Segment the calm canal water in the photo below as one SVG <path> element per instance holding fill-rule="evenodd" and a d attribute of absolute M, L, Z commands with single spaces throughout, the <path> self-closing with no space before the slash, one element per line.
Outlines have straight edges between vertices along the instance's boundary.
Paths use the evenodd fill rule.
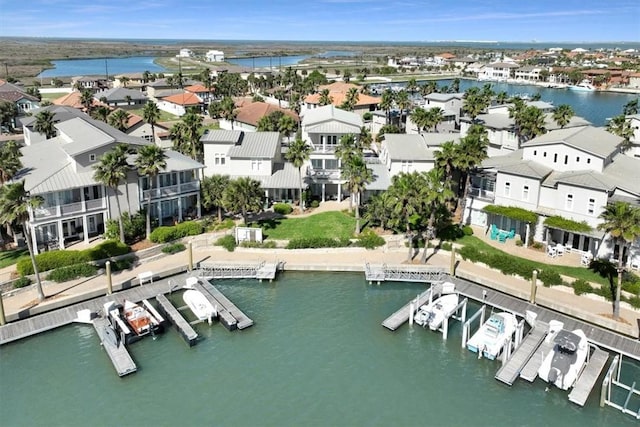
<path fill-rule="evenodd" d="M 218 282 L 219 288 L 257 323 L 250 329 L 231 333 L 218 324 L 196 326 L 203 339 L 194 348 L 188 348 L 173 329 L 154 339 L 145 339 L 129 347 L 140 371 L 122 379 L 117 377 L 91 326 L 75 325 L 0 347 L 0 413 L 5 426 L 146 425 L 296 426 L 317 425 L 353 426 L 426 425 L 449 426 L 533 426 L 544 425 L 579 426 L 614 426 L 637 425 L 637 421 L 611 408 L 600 409 L 593 397 L 584 409 L 570 404 L 565 393 L 557 390 L 545 391 L 545 384 L 519 381 L 511 389 L 493 379 L 499 363 L 476 359 L 475 355 L 460 347 L 460 326 L 456 321 L 446 343 L 440 335 L 408 324 L 393 333 L 380 326 L 383 320 L 423 289 L 425 285 L 398 283 L 369 286 L 361 274 L 286 272 L 272 284 L 243 281 Z M 639 368 L 633 374 L 640 381 Z"/>

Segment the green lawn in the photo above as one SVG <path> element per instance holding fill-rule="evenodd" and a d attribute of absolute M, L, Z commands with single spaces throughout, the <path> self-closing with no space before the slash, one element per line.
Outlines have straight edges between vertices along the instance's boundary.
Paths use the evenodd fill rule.
<path fill-rule="evenodd" d="M 41 96 L 43 100 L 54 100 L 58 98 L 60 98 L 65 95 L 68 95 L 68 92 L 57 92 L 53 93 L 41 93 Z"/>
<path fill-rule="evenodd" d="M 536 269 L 540 270 L 548 266 L 548 264 L 534 261 L 528 259 L 517 257 L 494 247 L 486 243 L 480 239 L 474 236 L 464 236 L 463 238 L 459 239 L 455 242 L 466 246 L 472 246 L 488 254 L 498 254 L 502 256 L 514 258 L 521 260 L 525 260 L 532 266 L 532 270 Z M 587 268 L 578 266 L 574 267 L 568 266 L 554 265 L 553 267 L 559 274 L 608 286 L 608 280 L 597 274 Z"/>
<path fill-rule="evenodd" d="M 285 218 L 260 221 L 258 225 L 262 227 L 266 238 L 277 239 L 293 239 L 315 237 L 322 237 L 343 239 L 352 237 L 355 230 L 355 218 L 343 212 L 325 212 L 303 218 Z"/>
<path fill-rule="evenodd" d="M 175 121 L 179 120 L 179 117 L 162 110 L 160 110 L 160 116 L 158 120 L 158 122 L 162 122 Z M 137 115 L 141 117 L 144 117 L 143 108 L 140 108 L 136 109 L 126 110 L 129 112 Z"/>
<path fill-rule="evenodd" d="M 28 256 L 28 249 L 16 249 L 14 250 L 0 251 L 0 269 L 14 264 L 18 261 L 18 259 L 24 256 Z"/>

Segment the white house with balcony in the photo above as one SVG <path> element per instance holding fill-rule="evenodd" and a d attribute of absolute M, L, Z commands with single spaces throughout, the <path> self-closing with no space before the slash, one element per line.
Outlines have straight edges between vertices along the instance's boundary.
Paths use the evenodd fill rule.
<path fill-rule="evenodd" d="M 385 134 L 381 145 L 380 158 L 381 162 L 385 165 L 390 177 L 403 173 L 422 172 L 428 172 L 435 167 L 435 162 L 436 152 L 442 144 L 448 141 L 458 144 L 461 136 L 457 133 L 424 133 L 420 134 Z"/>
<path fill-rule="evenodd" d="M 534 240 L 552 244 L 559 244 L 568 250 L 586 253 L 603 258 L 617 258 L 620 254 L 619 247 L 614 247 L 613 240 L 596 228 L 601 222 L 599 216 L 607 204 L 617 200 L 625 201 L 635 205 L 640 204 L 640 160 L 621 154 L 620 149 L 623 140 L 601 128 L 582 126 L 555 130 L 524 143 L 520 149 L 509 154 L 490 158 L 484 161 L 481 168 L 472 174 L 470 191 L 466 203 L 464 219 L 471 224 L 488 227 L 492 224 L 503 230 L 513 229 L 525 241 L 525 235 L 530 235 Z M 487 213 L 482 209 L 491 204 L 518 207 L 537 213 L 539 217 L 538 224 L 525 224 L 497 215 Z M 559 216 L 569 220 L 586 224 L 591 231 L 579 232 L 544 226 L 544 219 L 552 216 Z M 621 255 L 627 264 L 640 261 L 640 241 L 636 241 L 629 252 Z"/>
<path fill-rule="evenodd" d="M 250 132 L 242 130 L 209 130 L 200 138 L 204 148 L 205 176 L 220 175 L 227 175 L 233 179 L 241 177 L 249 177 L 260 182 L 265 192 L 265 198 L 271 201 L 283 201 L 292 202 L 299 199 L 300 177 L 298 169 L 284 159 L 281 137 L 278 132 Z M 307 165 L 303 165 L 302 169 L 303 189 L 307 188 L 306 171 Z"/>
<path fill-rule="evenodd" d="M 149 186 L 148 177 L 139 177 L 134 165 L 135 155 L 131 155 L 128 162 L 131 166 L 126 179 L 115 191 L 105 187 L 94 179 L 94 169 L 103 155 L 119 144 L 125 144 L 134 149 L 150 143 L 146 140 L 128 135 L 75 109 L 68 107 L 48 107 L 56 111 L 58 121 L 55 125 L 58 134 L 53 138 L 45 139 L 31 129 L 27 135 L 30 141 L 22 149 L 22 162 L 24 167 L 13 180 L 24 180 L 26 190 L 33 196 L 39 196 L 43 202 L 40 206 L 31 210 L 28 224 L 36 251 L 58 248 L 63 249 L 71 242 L 81 240 L 88 242 L 90 238 L 104 233 L 106 220 L 118 218 L 117 200 L 123 212 L 135 213 L 146 205 Z M 176 152 L 167 149 L 167 168 L 156 179 L 152 193 L 151 215 L 162 223 L 199 215 L 199 191 L 198 170 L 204 166 Z"/>
<path fill-rule="evenodd" d="M 516 69 L 519 68 L 519 65 L 513 62 L 496 62 L 494 63 L 486 64 L 481 70 L 478 76 L 478 80 L 499 81 L 506 81 L 511 78 L 514 74 Z"/>
<path fill-rule="evenodd" d="M 208 62 L 224 62 L 224 52 L 219 50 L 210 50 L 206 53 L 205 57 Z"/>

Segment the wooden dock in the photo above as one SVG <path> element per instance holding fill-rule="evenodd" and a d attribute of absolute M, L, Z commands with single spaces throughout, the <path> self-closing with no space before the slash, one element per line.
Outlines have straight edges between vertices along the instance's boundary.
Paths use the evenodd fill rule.
<path fill-rule="evenodd" d="M 255 323 L 229 300 L 216 288 L 206 279 L 202 279 L 195 286 L 213 305 L 218 307 L 218 315 L 221 322 L 230 330 L 238 329 L 242 330 L 251 326 Z"/>
<path fill-rule="evenodd" d="M 430 283 L 445 281 L 446 271 L 443 267 L 404 265 L 389 265 L 385 264 L 379 265 L 374 265 L 367 263 L 365 265 L 365 278 L 369 283 L 387 281 L 425 282 Z"/>
<path fill-rule="evenodd" d="M 580 406 L 584 406 L 609 357 L 608 353 L 598 348 L 597 347 L 591 356 L 588 363 L 581 374 L 568 397 L 570 401 Z"/>
<path fill-rule="evenodd" d="M 98 335 L 102 345 L 109 357 L 118 375 L 121 377 L 137 371 L 137 367 L 126 348 L 123 342 L 121 340 L 118 346 L 114 345 L 111 341 L 105 338 L 105 327 L 110 327 L 109 321 L 103 317 L 98 317 L 93 320 L 93 325 Z"/>
<path fill-rule="evenodd" d="M 403 324 L 409 320 L 410 312 L 410 308 L 411 304 L 415 302 L 415 298 L 383 321 L 382 325 L 388 329 L 394 331 L 400 327 Z M 429 299 L 430 289 L 418 295 L 418 304 L 414 306 L 414 310 L 426 303 Z"/>
<path fill-rule="evenodd" d="M 199 277 L 207 279 L 230 279 L 253 278 L 260 280 L 268 280 L 272 281 L 276 275 L 278 263 L 268 263 L 264 261 L 260 263 L 251 264 L 211 263 L 203 262 L 199 263 L 197 267 Z"/>
<path fill-rule="evenodd" d="M 498 371 L 495 376 L 496 379 L 511 386 L 519 376 L 523 368 L 531 358 L 538 347 L 545 338 L 547 327 L 539 321 L 534 328 L 533 328 L 514 352 L 511 357 Z"/>
<path fill-rule="evenodd" d="M 539 370 L 542 364 L 544 359 L 553 349 L 554 345 L 555 345 L 553 341 L 548 342 L 544 340 L 537 349 L 533 355 L 522 370 L 520 374 L 521 378 L 529 382 L 533 382 L 537 378 Z"/>
<path fill-rule="evenodd" d="M 180 313 L 166 297 L 164 294 L 159 294 L 155 297 L 164 316 L 167 317 L 173 323 L 181 336 L 190 347 L 195 345 L 198 335 L 189 323 L 184 318 Z"/>

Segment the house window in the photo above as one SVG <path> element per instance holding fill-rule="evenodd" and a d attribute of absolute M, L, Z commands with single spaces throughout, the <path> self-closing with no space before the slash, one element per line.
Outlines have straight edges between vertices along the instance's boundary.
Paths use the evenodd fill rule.
<path fill-rule="evenodd" d="M 339 160 L 337 159 L 325 159 L 325 169 L 332 170 L 336 170 L 340 169 L 339 162 Z"/>
<path fill-rule="evenodd" d="M 508 197 L 510 196 L 510 186 L 511 188 L 510 182 L 505 182 L 504 189 L 504 195 Z"/>
<path fill-rule="evenodd" d="M 556 163 L 557 161 L 558 154 L 556 152 L 554 155 L 554 158 L 553 162 Z"/>
<path fill-rule="evenodd" d="M 572 210 L 573 208 L 573 195 L 571 194 L 567 194 L 566 199 L 565 206 L 566 210 Z"/>
<path fill-rule="evenodd" d="M 587 164 L 590 164 L 591 163 L 591 159 L 589 158 L 587 158 Z"/>
<path fill-rule="evenodd" d="M 251 168 L 253 171 L 257 171 L 261 170 L 261 166 L 262 162 L 261 160 L 252 160 L 251 164 Z"/>
<path fill-rule="evenodd" d="M 579 163 L 580 162 L 580 158 L 578 155 L 576 158 L 576 163 Z"/>
<path fill-rule="evenodd" d="M 568 155 L 565 155 L 564 160 L 564 164 L 567 165 L 568 163 Z"/>
<path fill-rule="evenodd" d="M 96 155 L 94 154 L 90 154 L 89 157 L 89 161 L 91 162 L 95 162 L 96 160 Z"/>
<path fill-rule="evenodd" d="M 524 185 L 523 190 L 522 197 L 524 201 L 528 201 L 529 195 L 529 187 L 528 185 Z"/>
<path fill-rule="evenodd" d="M 547 157 L 547 152 L 543 152 L 543 157 L 547 158 L 545 157 Z"/>
<path fill-rule="evenodd" d="M 401 164 L 401 171 L 406 173 L 410 173 L 412 169 L 412 161 L 402 161 Z"/>
<path fill-rule="evenodd" d="M 535 151 L 533 153 L 535 157 L 537 154 L 537 150 L 533 150 Z"/>
<path fill-rule="evenodd" d="M 588 201 L 588 214 L 593 215 L 595 211 L 595 199 L 591 198 Z"/>
<path fill-rule="evenodd" d="M 226 161 L 226 157 L 224 154 L 216 153 L 214 156 L 214 165 L 225 165 Z"/>

